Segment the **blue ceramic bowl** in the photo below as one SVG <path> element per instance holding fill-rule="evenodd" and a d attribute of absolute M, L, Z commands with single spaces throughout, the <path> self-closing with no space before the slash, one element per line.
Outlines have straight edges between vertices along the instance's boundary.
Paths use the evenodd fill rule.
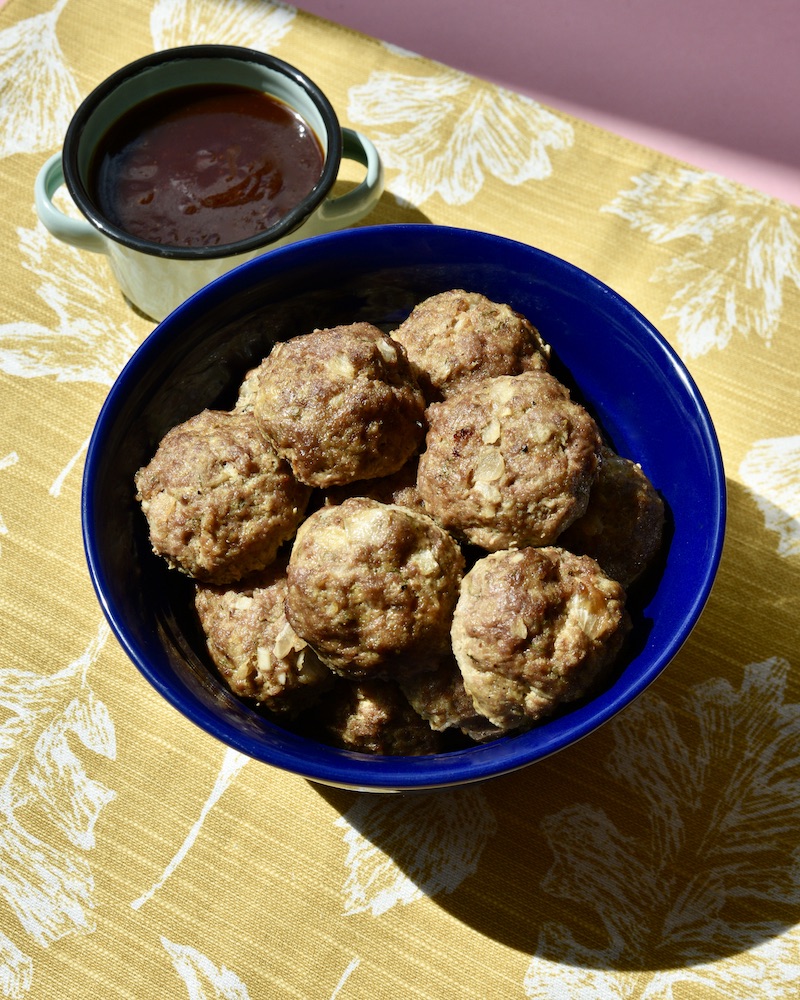
<path fill-rule="evenodd" d="M 577 741 L 617 714 L 659 675 L 687 639 L 707 600 L 721 555 L 725 516 L 725 482 L 718 442 L 704 402 L 681 361 L 648 321 L 613 290 L 574 266 L 530 246 L 478 232 L 424 225 L 366 227 L 319 237 L 278 249 L 243 265 L 208 285 L 169 315 L 137 350 L 111 389 L 97 421 L 86 459 L 82 504 L 84 542 L 93 585 L 115 635 L 137 668 L 166 700 L 205 731 L 249 756 L 315 781 L 357 789 L 395 791 L 441 787 L 490 778 L 533 763 Z M 317 328 L 360 321 L 396 325 L 424 297 L 456 286 L 478 291 L 527 315 L 554 349 L 564 377 L 601 424 L 617 452 L 639 461 L 667 503 L 668 531 L 663 557 L 646 582 L 630 594 L 634 631 L 618 670 L 603 690 L 523 735 L 428 757 L 371 757 L 328 747 L 282 729 L 230 694 L 209 664 L 193 618 L 187 581 L 152 554 L 133 486 L 134 472 L 149 460 L 165 431 L 206 407 L 229 408 L 243 374 L 268 353 L 273 342 Z"/>

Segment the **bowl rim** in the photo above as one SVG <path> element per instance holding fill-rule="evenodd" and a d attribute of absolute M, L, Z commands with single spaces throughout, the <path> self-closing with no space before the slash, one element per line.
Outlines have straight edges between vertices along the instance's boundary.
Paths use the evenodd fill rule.
<path fill-rule="evenodd" d="M 502 775 L 543 759 L 575 743 L 608 722 L 650 686 L 689 638 L 708 600 L 722 555 L 727 513 L 727 493 L 722 453 L 710 413 L 695 381 L 677 353 L 645 316 L 611 287 L 574 264 L 538 248 L 508 238 L 465 228 L 428 224 L 387 224 L 340 231 L 291 243 L 236 267 L 190 297 L 154 328 L 123 367 L 101 407 L 86 451 L 81 498 L 81 524 L 88 570 L 97 599 L 115 637 L 138 670 L 172 707 L 213 737 L 248 756 L 318 783 L 366 791 L 418 791 L 460 785 Z M 325 258 L 333 242 L 341 255 L 352 243 L 363 250 L 409 236 L 413 235 L 432 240 L 472 240 L 483 244 L 487 253 L 493 250 L 526 253 L 544 262 L 563 279 L 578 279 L 597 296 L 612 304 L 667 362 L 691 410 L 708 459 L 709 487 L 715 506 L 708 512 L 707 557 L 698 586 L 676 618 L 672 641 L 653 654 L 646 668 L 622 686 L 615 685 L 552 721 L 523 734 L 436 755 L 417 757 L 373 756 L 332 748 L 293 734 L 282 734 L 287 746 L 267 746 L 233 726 L 226 726 L 205 704 L 196 699 L 182 700 L 129 638 L 119 609 L 108 600 L 107 578 L 92 527 L 99 512 L 93 488 L 95 473 L 103 459 L 104 442 L 123 402 L 127 385 L 135 384 L 177 329 L 205 315 L 208 297 L 226 299 L 252 286 L 264 269 L 278 272 L 291 270 L 296 259 Z"/>

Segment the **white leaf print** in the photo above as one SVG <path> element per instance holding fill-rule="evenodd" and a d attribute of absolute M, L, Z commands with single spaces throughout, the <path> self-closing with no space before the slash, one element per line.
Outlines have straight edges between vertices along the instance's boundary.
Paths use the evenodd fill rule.
<path fill-rule="evenodd" d="M 630 1000 L 634 997 L 644 1000 L 644 995 L 636 992 L 636 977 L 616 970 L 612 973 L 600 970 L 586 969 L 536 957 L 531 963 L 523 981 L 525 995 L 531 1000 Z"/>
<path fill-rule="evenodd" d="M 15 452 L 11 452 L 0 459 L 0 470 L 7 468 L 15 464 L 19 461 L 19 455 Z"/>
<path fill-rule="evenodd" d="M 345 864 L 349 872 L 345 888 L 345 915 L 367 912 L 377 916 L 400 904 L 407 904 L 423 897 L 452 892 L 476 869 L 486 843 L 496 833 L 496 819 L 481 790 L 467 788 L 462 790 L 401 798 L 364 795 L 334 824 L 343 830 L 348 852 Z"/>
<path fill-rule="evenodd" d="M 132 909 L 139 909 L 162 887 L 188 853 L 201 830 L 206 818 L 219 799 L 250 758 L 232 749 L 227 749 L 214 786 L 199 815 L 181 846 L 158 881 L 140 897 L 131 903 Z"/>
<path fill-rule="evenodd" d="M 79 448 L 58 475 L 52 484 L 48 491 L 51 496 L 56 497 L 60 496 L 63 485 L 66 479 L 76 466 L 81 457 L 87 449 L 89 444 L 90 438 L 86 438 L 81 444 Z"/>
<path fill-rule="evenodd" d="M 573 142 L 572 126 L 530 99 L 503 89 L 489 89 L 465 74 L 444 69 L 435 75 L 426 77 L 374 71 L 366 84 L 350 88 L 348 114 L 353 122 L 367 127 L 387 167 L 400 171 L 391 184 L 396 197 L 409 203 L 422 204 L 436 193 L 449 205 L 462 205 L 472 200 L 480 191 L 487 173 L 512 186 L 549 177 L 553 169 L 548 151 L 568 148 Z"/>
<path fill-rule="evenodd" d="M 12 1000 L 21 1000 L 30 989 L 33 981 L 33 963 L 31 957 L 22 953 L 10 939 L 0 932 L 0 991 L 3 996 L 12 998 Z"/>
<path fill-rule="evenodd" d="M 583 940 L 570 927 L 552 920 L 544 924 L 524 984 L 528 1000 L 552 1000 L 566 996 L 592 1000 L 679 1000 L 682 984 L 701 985 L 724 997 L 731 982 L 740 983 L 741 997 L 787 1000 L 795 995 L 800 934 L 788 930 L 782 916 L 795 912 L 800 892 L 800 858 L 791 852 L 798 835 L 797 801 L 800 794 L 800 706 L 786 703 L 789 664 L 777 658 L 747 666 L 738 692 L 724 679 L 709 680 L 691 687 L 675 708 L 651 694 L 630 707 L 612 726 L 615 746 L 606 768 L 621 787 L 619 795 L 634 794 L 647 810 L 634 835 L 622 831 L 600 807 L 576 804 L 546 818 L 542 825 L 555 859 L 540 888 L 570 902 L 575 928 L 596 927 L 595 938 Z"/>
<path fill-rule="evenodd" d="M 78 757 L 71 748 L 68 739 L 70 735 L 77 737 L 87 749 L 110 759 L 115 757 L 115 737 L 113 724 L 104 704 L 88 691 L 82 700 L 75 699 L 66 706 L 63 713 L 44 730 L 36 741 L 28 781 L 38 793 L 42 809 L 73 844 L 87 851 L 95 845 L 94 827 L 101 810 L 115 797 L 113 792 L 87 776 Z"/>
<path fill-rule="evenodd" d="M 88 776 L 75 749 L 67 743 L 68 735 L 92 753 L 114 760 L 116 752 L 112 719 L 87 684 L 87 672 L 96 660 L 110 633 L 104 621 L 86 651 L 66 668 L 48 677 L 24 669 L 0 669 L 0 851 L 0 895 L 24 930 L 39 946 L 46 946 L 68 934 L 90 932 L 95 928 L 92 915 L 94 883 L 87 854 L 94 844 L 94 828 L 100 811 L 116 794 Z M 27 959 L 14 943 L 0 942 L 0 982 L 25 983 Z M 44 822 L 51 835 L 44 841 L 27 827 L 35 815 L 39 834 Z"/>
<path fill-rule="evenodd" d="M 347 981 L 360 964 L 360 958 L 355 957 L 349 964 L 345 970 L 331 996 L 330 1000 L 334 1000 L 339 994 Z"/>
<path fill-rule="evenodd" d="M 69 123 L 80 100 L 77 84 L 65 64 L 56 34 L 56 24 L 67 0 L 58 0 L 50 12 L 25 19 L 0 32 L 0 158 L 21 152 L 27 154 L 48 151 L 60 146 Z"/>
<path fill-rule="evenodd" d="M 620 194 L 601 210 L 618 215 L 655 244 L 675 244 L 676 253 L 670 262 L 656 270 L 651 279 L 671 286 L 675 290 L 663 318 L 677 320 L 677 342 L 684 357 L 699 357 L 715 348 L 724 349 L 735 335 L 756 335 L 769 345 L 780 325 L 785 281 L 791 281 L 800 286 L 800 213 L 777 206 L 769 196 L 739 187 L 716 174 L 679 167 L 673 173 L 644 173 L 635 178 L 633 188 Z"/>
<path fill-rule="evenodd" d="M 15 452 L 11 452 L 0 459 L 0 471 L 15 465 L 19 460 L 18 454 Z M 0 536 L 8 535 L 8 529 L 2 516 L 2 512 L 0 512 Z M 0 555 L 2 552 L 2 546 L 0 546 Z"/>
<path fill-rule="evenodd" d="M 25 931 L 42 947 L 67 934 L 92 931 L 94 927 L 90 914 L 93 881 L 87 859 L 40 840 L 26 829 L 16 815 L 28 803 L 27 797 L 18 797 L 13 783 L 21 781 L 16 770 L 12 770 L 8 780 L 0 789 L 0 815 L 3 819 L 3 828 L 0 834 L 0 893 L 11 908 Z"/>
<path fill-rule="evenodd" d="M 190 946 L 175 944 L 162 935 L 161 943 L 169 955 L 176 970 L 185 982 L 190 1000 L 250 1000 L 246 986 L 237 975 L 223 965 L 219 968 L 203 954 Z"/>
<path fill-rule="evenodd" d="M 788 437 L 758 440 L 750 449 L 741 464 L 739 471 L 744 484 L 751 493 L 763 516 L 766 529 L 778 533 L 778 554 L 787 557 L 800 554 L 800 435 Z"/>
<path fill-rule="evenodd" d="M 799 940 L 792 934 L 779 938 L 775 938 L 728 961 L 693 965 L 650 975 L 618 969 L 587 969 L 539 958 L 531 963 L 524 980 L 524 989 L 529 1000 L 683 1000 L 690 997 L 715 997 L 739 1000 L 788 1000 L 794 996 L 792 990 L 800 975 L 800 964 L 797 959 Z M 785 981 L 776 987 L 774 971 L 777 967 L 784 971 Z"/>
<path fill-rule="evenodd" d="M 296 15 L 296 8 L 287 4 L 269 3 L 262 0 L 155 0 L 150 17 L 151 34 L 157 50 L 184 44 L 190 38 L 193 44 L 210 43 L 238 44 L 247 47 L 256 47 L 266 51 L 277 45 L 289 30 Z"/>
<path fill-rule="evenodd" d="M 730 961 L 696 965 L 688 968 L 659 974 L 647 992 L 645 1000 L 680 1000 L 685 996 L 699 996 L 708 992 L 713 996 L 751 1000 L 780 1000 L 794 997 L 800 972 L 798 957 L 799 939 L 796 933 L 772 939 L 757 947 L 750 949 Z"/>
<path fill-rule="evenodd" d="M 18 228 L 19 245 L 25 268 L 37 277 L 36 294 L 55 312 L 56 324 L 52 329 L 25 321 L 0 324 L 0 369 L 11 375 L 27 378 L 52 377 L 59 381 L 88 381 L 110 386 L 141 338 L 125 323 L 116 323 L 109 315 L 108 296 L 119 294 L 114 287 L 106 261 L 99 255 L 78 250 L 53 239 L 40 224 L 32 229 Z"/>

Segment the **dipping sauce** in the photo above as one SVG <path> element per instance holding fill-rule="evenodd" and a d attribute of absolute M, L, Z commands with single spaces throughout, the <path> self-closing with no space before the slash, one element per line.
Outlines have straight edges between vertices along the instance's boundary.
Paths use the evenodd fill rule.
<path fill-rule="evenodd" d="M 287 104 L 258 90 L 237 85 L 215 84 L 179 87 L 145 101 L 129 110 L 110 128 L 99 145 L 91 168 L 90 187 L 97 206 L 110 221 L 131 235 L 160 244 L 184 247 L 217 246 L 246 239 L 272 226 L 310 193 L 321 176 L 324 158 L 320 142 L 307 122 Z"/>

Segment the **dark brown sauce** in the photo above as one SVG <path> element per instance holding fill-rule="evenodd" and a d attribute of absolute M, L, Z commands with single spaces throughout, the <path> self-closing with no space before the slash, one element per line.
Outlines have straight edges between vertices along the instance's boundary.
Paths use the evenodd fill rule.
<path fill-rule="evenodd" d="M 323 171 L 323 152 L 311 127 L 290 107 L 269 95 L 247 87 L 220 84 L 180 87 L 150 99 L 129 110 L 110 128 L 97 149 L 89 182 L 97 207 L 115 225 L 134 236 L 160 244 L 185 247 L 225 245 L 251 237 L 275 224 L 311 192 Z"/>

